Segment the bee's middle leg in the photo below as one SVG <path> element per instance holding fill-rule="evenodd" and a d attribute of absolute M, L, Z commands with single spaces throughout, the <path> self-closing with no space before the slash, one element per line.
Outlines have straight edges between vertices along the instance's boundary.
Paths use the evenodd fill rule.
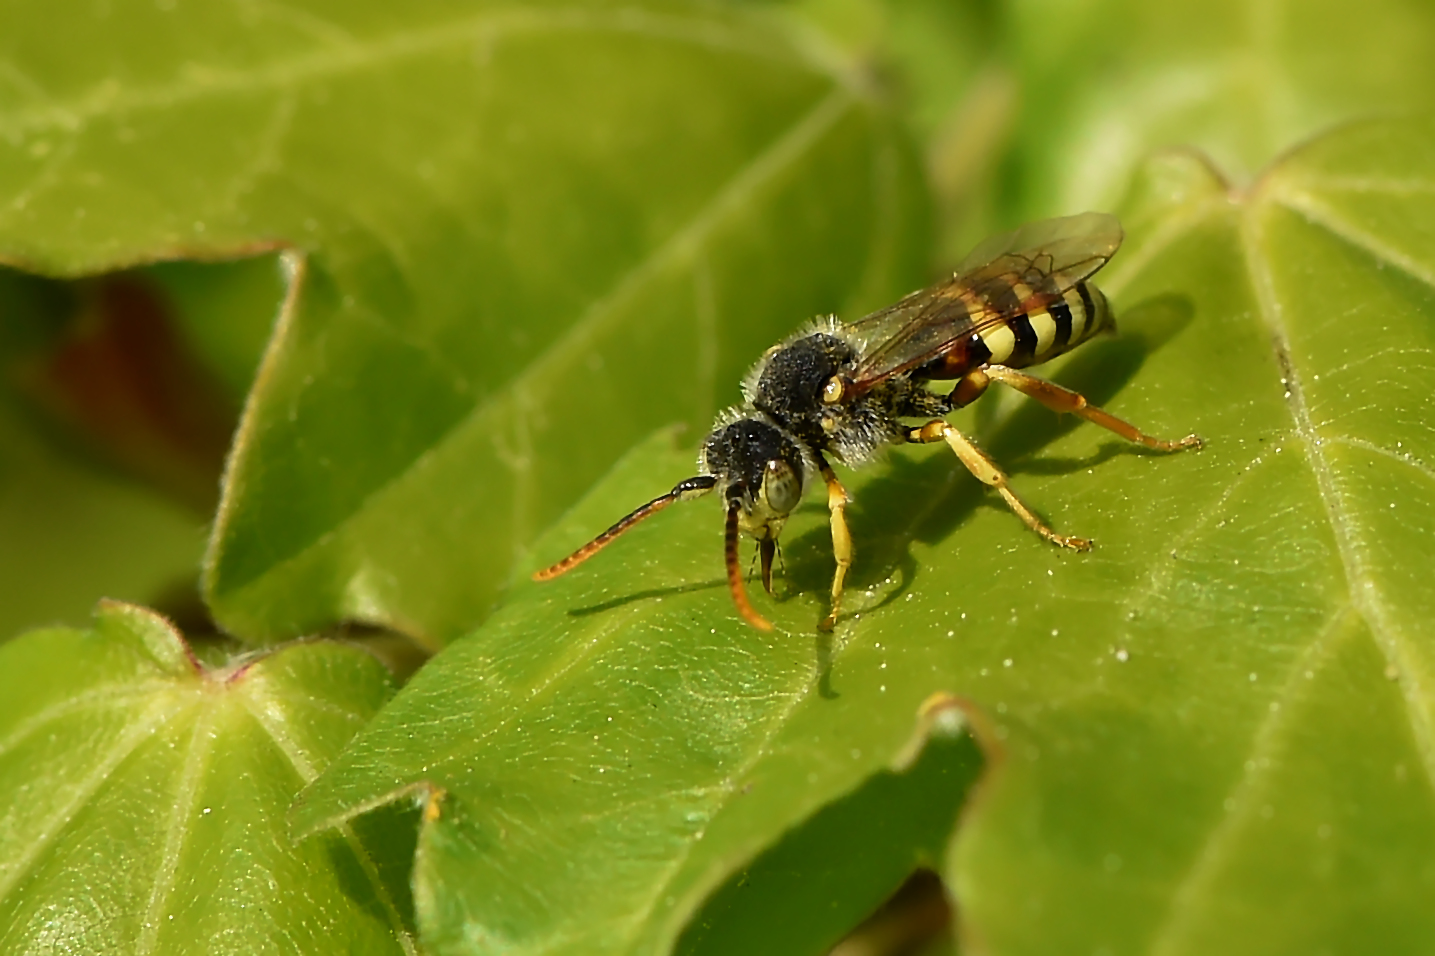
<path fill-rule="evenodd" d="M 853 557 L 852 539 L 845 518 L 845 508 L 849 500 L 845 489 L 828 463 L 824 459 L 821 463 L 821 472 L 827 487 L 833 548 L 836 566 L 832 587 L 830 614 L 819 623 L 819 629 L 831 631 L 835 626 L 846 574 L 852 563 Z"/>
<path fill-rule="evenodd" d="M 944 420 L 936 419 L 919 428 L 911 429 L 906 436 L 909 443 L 929 443 L 945 441 L 963 464 L 978 480 L 996 489 L 1012 510 L 1029 528 L 1054 544 L 1082 552 L 1091 548 L 1091 539 L 1058 534 L 1040 519 L 1010 488 L 1008 477 L 994 461 L 974 445 L 964 434 Z"/>

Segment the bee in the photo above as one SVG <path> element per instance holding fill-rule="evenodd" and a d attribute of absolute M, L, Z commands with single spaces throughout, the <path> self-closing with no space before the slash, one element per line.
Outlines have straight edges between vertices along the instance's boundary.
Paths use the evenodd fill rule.
<path fill-rule="evenodd" d="M 725 504 L 725 575 L 736 609 L 749 624 L 766 631 L 772 626 L 748 601 L 739 559 L 739 540 L 744 534 L 757 539 L 763 588 L 771 594 L 772 566 L 780 530 L 809 489 L 821 484 L 826 491 L 836 568 L 831 589 L 830 612 L 818 627 L 834 628 L 854 550 L 844 513 L 850 499 L 828 458 L 858 468 L 894 444 L 945 442 L 974 477 L 995 490 L 1025 525 L 1053 544 L 1082 552 L 1092 547 L 1089 539 L 1055 533 L 1016 495 L 1002 469 L 944 417 L 980 398 L 993 381 L 1012 388 L 1059 412 L 1074 414 L 1142 446 L 1168 452 L 1201 446 L 1199 436 L 1161 440 L 1091 404 L 1079 393 L 1019 371 L 1057 357 L 1115 326 L 1108 300 L 1089 279 L 1113 257 L 1124 237 L 1118 220 L 1109 214 L 1089 213 L 1035 222 L 981 243 L 947 279 L 851 323 L 825 317 L 766 351 L 742 383 L 744 404 L 721 412 L 700 449 L 697 474 L 640 507 L 569 556 L 532 576 L 547 581 L 571 570 L 643 520 L 674 503 L 716 493 Z"/>

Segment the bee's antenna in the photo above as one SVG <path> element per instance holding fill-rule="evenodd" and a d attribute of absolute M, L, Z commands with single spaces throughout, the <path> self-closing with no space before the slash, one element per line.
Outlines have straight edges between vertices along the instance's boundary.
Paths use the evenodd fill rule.
<path fill-rule="evenodd" d="M 615 539 L 638 523 L 679 500 L 691 500 L 711 491 L 717 480 L 714 476 L 698 476 L 682 481 L 669 492 L 639 507 L 618 521 L 608 529 L 567 557 L 547 568 L 534 572 L 531 578 L 536 581 L 547 581 L 559 576 L 591 557 Z"/>
<path fill-rule="evenodd" d="M 732 597 L 739 612 L 751 625 L 763 631 L 772 631 L 772 624 L 758 613 L 749 602 L 745 590 L 739 559 L 739 536 L 738 517 L 740 505 L 740 500 L 735 498 L 729 501 L 725 529 L 725 558 L 728 581 Z"/>

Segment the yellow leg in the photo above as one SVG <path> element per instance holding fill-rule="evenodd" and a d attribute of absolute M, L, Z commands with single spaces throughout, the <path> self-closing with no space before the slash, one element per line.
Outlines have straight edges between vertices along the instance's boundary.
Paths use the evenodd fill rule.
<path fill-rule="evenodd" d="M 852 539 L 845 518 L 845 508 L 849 500 L 846 491 L 828 463 L 822 460 L 821 471 L 827 486 L 831 528 L 836 568 L 832 586 L 831 613 L 818 625 L 821 630 L 832 630 L 835 626 L 846 574 L 852 563 L 853 557 Z"/>
<path fill-rule="evenodd" d="M 962 463 L 978 480 L 996 489 L 1016 515 L 1031 529 L 1053 543 L 1073 550 L 1084 551 L 1092 547 L 1089 539 L 1057 534 L 1039 518 L 1010 488 L 1007 475 L 960 431 L 943 420 L 938 419 L 908 433 L 908 442 L 919 443 L 946 442 Z"/>
<path fill-rule="evenodd" d="M 984 368 L 986 376 L 1031 397 L 1054 411 L 1073 414 L 1102 427 L 1130 441 L 1161 451 L 1173 451 L 1202 446 L 1202 440 L 1194 434 L 1178 440 L 1162 440 L 1146 434 L 1131 424 L 1095 406 L 1089 405 L 1085 397 L 1074 391 L 1044 380 L 998 365 Z"/>

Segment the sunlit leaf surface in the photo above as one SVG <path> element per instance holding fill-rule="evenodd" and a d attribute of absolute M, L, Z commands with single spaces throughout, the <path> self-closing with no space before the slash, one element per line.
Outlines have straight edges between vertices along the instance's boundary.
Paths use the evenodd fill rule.
<path fill-rule="evenodd" d="M 809 504 L 786 536 L 787 600 L 756 599 L 778 628 L 764 635 L 739 622 L 722 583 L 719 510 L 706 500 L 666 511 L 563 579 L 524 587 L 490 623 L 435 658 L 305 797 L 298 825 L 321 827 L 421 784 L 440 794 L 422 836 L 415 880 L 422 931 L 439 952 L 664 952 L 712 888 L 801 819 L 909 754 L 936 691 L 972 700 L 989 768 L 945 866 L 969 935 L 1000 953 L 1369 952 L 1417 952 L 1435 931 L 1435 802 L 1430 722 L 1435 506 L 1432 479 L 1435 365 L 1435 129 L 1422 122 L 1348 127 L 1278 164 L 1250 195 L 1231 194 L 1196 157 L 1176 154 L 1150 164 L 1125 211 L 1130 241 L 1104 277 L 1125 334 L 1079 350 L 1053 377 L 1160 434 L 1202 433 L 1206 449 L 1169 457 L 1135 451 L 1108 434 L 1027 405 L 999 404 L 975 429 L 1021 490 L 1060 529 L 1095 537 L 1093 553 L 1065 554 L 1038 540 L 941 450 L 902 451 L 853 480 L 858 558 L 850 608 L 832 640 L 816 634 L 831 564 L 824 509 Z M 552 560 L 692 469 L 662 435 L 633 453 L 537 550 Z"/>
<path fill-rule="evenodd" d="M 1435 380 L 1435 128 L 1426 122 L 1356 124 L 1307 146 L 1267 173 L 1248 197 L 1182 184 L 1179 158 L 1152 171 L 1147 198 L 1171 208 L 1131 218 L 1146 246 L 1116 276 L 1125 301 L 1177 289 L 1195 309 L 1188 333 L 1178 341 L 1190 361 L 1160 382 L 1185 394 L 1210 447 L 1201 457 L 1202 485 L 1181 485 L 1186 499 L 1131 508 L 1155 545 L 1122 586 L 1089 581 L 1074 595 L 1088 639 L 1059 674 L 1041 667 L 1040 680 L 1004 688 L 1010 760 L 956 845 L 949 871 L 976 930 L 1008 953 L 1048 952 L 1054 934 L 1075 949 L 1118 953 L 1423 952 L 1435 931 L 1435 751 L 1431 717 L 1435 701 L 1435 591 L 1428 583 L 1435 556 L 1435 438 L 1431 385 Z"/>
<path fill-rule="evenodd" d="M 407 919 L 405 820 L 381 819 L 293 844 L 285 813 L 296 791 L 315 776 L 386 698 L 390 688 L 383 667 L 361 651 L 330 643 L 310 643 L 217 668 L 202 666 L 165 620 L 134 606 L 108 603 L 99 607 L 92 630 L 39 630 L 0 648 L 0 951 L 8 953 L 401 953 L 414 951 Z"/>

